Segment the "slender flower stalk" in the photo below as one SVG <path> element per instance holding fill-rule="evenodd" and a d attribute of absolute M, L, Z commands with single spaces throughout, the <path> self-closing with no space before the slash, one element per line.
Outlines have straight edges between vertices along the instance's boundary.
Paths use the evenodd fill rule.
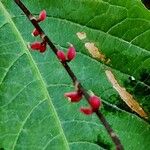
<path fill-rule="evenodd" d="M 81 91 L 88 103 L 89 103 L 90 107 L 89 107 L 91 110 L 83 108 L 79 109 L 86 114 L 90 113 L 90 111 L 94 112 L 97 116 L 106 129 L 111 138 L 114 143 L 116 147 L 116 150 L 122 150 L 124 149 L 118 137 L 114 132 L 110 125 L 109 124 L 106 120 L 102 113 L 101 113 L 99 109 L 100 103 L 101 102 L 95 101 L 91 102 L 90 98 L 91 98 L 87 91 L 78 80 L 77 78 L 69 66 L 67 61 L 62 61 L 59 59 L 62 64 L 64 68 L 65 69 L 72 80 L 74 85 L 78 85 L 78 90 Z M 48 44 L 49 46 L 56 55 L 57 56 L 58 49 L 55 46 L 52 42 L 44 32 L 39 25 L 39 21 L 42 21 L 46 19 L 46 12 L 41 12 L 38 19 L 36 19 L 26 7 L 23 3 L 22 1 L 18 0 L 14 0 L 16 3 L 21 9 L 29 19 L 30 21 L 38 32 L 39 32 L 42 39 L 45 43 L 45 45 Z M 68 52 L 67 56 L 69 60 L 72 60 L 75 56 L 74 50 L 70 49 L 71 52 Z M 40 46 L 40 52 L 42 51 Z M 45 51 L 45 50 L 46 49 L 42 50 Z"/>

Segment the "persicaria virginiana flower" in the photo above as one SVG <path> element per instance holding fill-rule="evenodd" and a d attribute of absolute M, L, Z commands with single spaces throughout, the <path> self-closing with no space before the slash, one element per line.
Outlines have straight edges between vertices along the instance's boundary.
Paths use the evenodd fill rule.
<path fill-rule="evenodd" d="M 68 98 L 70 100 L 68 101 L 75 102 L 79 102 L 82 98 L 82 92 L 78 91 L 72 91 L 74 92 L 69 92 L 64 94 L 64 96 Z"/>
<path fill-rule="evenodd" d="M 46 43 L 44 41 L 42 44 L 41 42 L 41 46 L 40 49 L 39 49 L 41 53 L 45 52 L 46 50 Z"/>
<path fill-rule="evenodd" d="M 58 57 L 60 61 L 65 62 L 66 61 L 70 62 L 71 60 L 75 58 L 76 54 L 75 48 L 71 45 L 68 49 L 67 54 L 66 54 L 62 51 L 58 50 L 57 53 L 57 57 Z"/>
<path fill-rule="evenodd" d="M 39 42 L 33 42 L 35 43 L 31 43 L 29 46 L 31 49 L 40 51 L 41 53 L 45 52 L 46 48 L 46 42 L 41 42 L 43 43 Z"/>
<path fill-rule="evenodd" d="M 35 28 L 32 33 L 33 36 L 38 36 L 40 34 L 38 30 Z"/>
<path fill-rule="evenodd" d="M 101 102 L 100 98 L 94 95 L 95 96 L 90 96 L 89 101 L 90 107 L 85 107 L 87 108 L 81 107 L 80 110 L 81 112 L 87 115 L 89 115 L 93 113 L 94 112 L 98 111 L 99 107 L 101 106 Z"/>
<path fill-rule="evenodd" d="M 93 113 L 92 109 L 88 107 L 86 109 L 85 107 L 81 107 L 80 110 L 81 112 L 87 115 L 89 115 Z"/>
<path fill-rule="evenodd" d="M 39 22 L 44 21 L 46 18 L 46 11 L 44 10 L 42 11 L 41 11 L 37 20 Z M 32 33 L 33 36 L 36 36 L 40 35 L 39 31 L 35 28 Z"/>
<path fill-rule="evenodd" d="M 71 45 L 68 49 L 67 54 L 67 60 L 70 61 L 75 58 L 76 54 L 76 51 L 74 47 L 72 46 Z"/>
<path fill-rule="evenodd" d="M 57 56 L 60 61 L 65 62 L 66 61 L 66 57 L 64 52 L 60 50 L 57 51 Z"/>
<path fill-rule="evenodd" d="M 91 106 L 93 111 L 97 111 L 99 108 L 101 104 L 101 102 L 100 98 L 94 95 L 95 96 L 90 96 L 89 101 L 89 102 Z"/>
<path fill-rule="evenodd" d="M 39 42 L 33 42 L 35 43 L 32 43 L 28 46 L 32 49 L 35 50 L 39 50 L 41 46 L 41 43 Z"/>
<path fill-rule="evenodd" d="M 39 23 L 40 21 L 44 21 L 46 18 L 46 11 L 44 10 L 42 10 L 39 15 L 38 19 Z"/>

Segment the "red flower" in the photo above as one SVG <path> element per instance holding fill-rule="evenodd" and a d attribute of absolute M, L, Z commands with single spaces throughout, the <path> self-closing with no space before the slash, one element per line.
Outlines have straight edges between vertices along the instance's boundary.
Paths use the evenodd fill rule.
<path fill-rule="evenodd" d="M 30 48 L 34 50 L 39 50 L 41 46 L 41 43 L 39 42 L 35 42 L 30 44 Z"/>
<path fill-rule="evenodd" d="M 57 54 L 58 59 L 62 61 L 63 62 L 67 61 L 66 60 L 66 57 L 64 52 L 59 50 L 58 49 Z"/>
<path fill-rule="evenodd" d="M 45 52 L 46 50 L 46 43 L 41 43 L 41 45 L 40 49 L 39 49 L 41 53 Z"/>
<path fill-rule="evenodd" d="M 70 61 L 75 58 L 76 54 L 75 48 L 72 46 L 71 45 L 68 49 L 67 56 L 67 60 Z"/>
<path fill-rule="evenodd" d="M 32 33 L 33 36 L 38 36 L 39 35 L 39 31 L 35 28 Z"/>
<path fill-rule="evenodd" d="M 64 96 L 68 98 L 71 102 L 79 102 L 82 98 L 82 93 L 77 91 L 73 92 L 65 93 Z"/>
<path fill-rule="evenodd" d="M 95 96 L 91 96 L 89 99 L 89 102 L 91 106 L 93 111 L 97 111 L 99 108 L 101 104 L 101 102 L 100 98 L 94 95 Z"/>
<path fill-rule="evenodd" d="M 87 115 L 91 115 L 93 112 L 94 111 L 90 108 L 86 108 L 82 107 L 80 109 L 81 112 Z"/>
<path fill-rule="evenodd" d="M 44 10 L 40 12 L 38 20 L 40 23 L 40 21 L 44 21 L 46 18 L 46 11 Z"/>
<path fill-rule="evenodd" d="M 44 42 L 40 43 L 42 42 L 35 42 L 30 44 L 30 48 L 34 50 L 38 50 L 42 53 L 45 52 L 46 48 L 46 43 Z"/>
<path fill-rule="evenodd" d="M 87 115 L 89 115 L 93 113 L 94 112 L 98 111 L 101 104 L 101 102 L 100 98 L 94 95 L 95 96 L 90 96 L 89 101 L 90 107 L 85 107 L 87 108 L 81 107 L 80 110 L 81 112 Z"/>

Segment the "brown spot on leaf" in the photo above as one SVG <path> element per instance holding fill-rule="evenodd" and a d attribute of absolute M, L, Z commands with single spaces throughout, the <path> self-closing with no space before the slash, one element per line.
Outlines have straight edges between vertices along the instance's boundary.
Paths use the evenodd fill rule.
<path fill-rule="evenodd" d="M 86 44 L 85 42 L 85 47 L 89 52 L 92 56 L 93 57 L 98 59 L 102 61 L 102 62 L 106 61 L 105 55 L 103 54 L 102 53 L 95 45 L 94 43 L 87 42 Z"/>
<path fill-rule="evenodd" d="M 108 79 L 111 83 L 113 87 L 119 94 L 122 100 L 134 111 L 142 117 L 146 119 L 148 119 L 148 116 L 147 115 L 136 100 L 135 100 L 131 94 L 127 92 L 125 88 L 120 86 L 116 79 L 115 78 L 112 72 L 108 70 L 105 71 L 105 72 Z"/>
<path fill-rule="evenodd" d="M 105 64 L 109 64 L 111 60 L 108 58 L 106 60 L 106 56 L 102 53 L 100 49 L 97 48 L 93 42 L 89 42 L 91 41 L 87 38 L 87 36 L 85 32 L 77 32 L 76 34 L 79 39 L 83 41 L 82 42 L 86 43 L 85 44 L 85 47 L 92 56 L 92 57 L 97 59 L 105 63 Z"/>
<path fill-rule="evenodd" d="M 86 38 L 86 33 L 84 32 L 78 32 L 76 33 L 79 39 L 82 40 Z"/>

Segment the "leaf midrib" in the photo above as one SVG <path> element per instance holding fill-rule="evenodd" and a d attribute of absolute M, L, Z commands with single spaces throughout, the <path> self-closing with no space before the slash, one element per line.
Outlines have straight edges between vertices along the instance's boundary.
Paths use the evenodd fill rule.
<path fill-rule="evenodd" d="M 13 29 L 15 34 L 16 34 L 16 37 L 17 35 L 19 40 L 20 38 L 20 42 L 21 42 L 23 46 L 22 50 L 23 49 L 27 55 L 29 59 L 30 63 L 33 67 L 34 71 L 35 69 L 36 74 L 35 74 L 41 83 L 42 87 L 43 85 L 43 90 L 47 99 L 49 105 L 53 110 L 53 111 L 56 121 L 60 134 L 62 134 L 62 138 L 63 138 L 66 149 L 66 150 L 70 150 L 68 142 L 66 138 L 62 127 L 56 110 L 51 100 L 50 96 L 46 87 L 46 85 L 38 68 L 35 62 L 30 53 L 26 47 L 26 45 L 20 33 L 14 23 L 13 20 L 12 20 L 10 15 L 3 4 L 1 3 L 3 2 L 0 2 L 0 6 L 3 11 L 4 15 L 7 19 L 8 21 L 11 25 L 12 29 Z M 13 149 L 14 149 L 17 143 L 16 143 L 19 137 L 20 130 L 19 129 L 18 135 L 15 140 L 15 141 L 13 145 Z M 22 123 L 25 124 L 25 122 Z M 26 122 L 26 119 L 25 120 Z"/>

